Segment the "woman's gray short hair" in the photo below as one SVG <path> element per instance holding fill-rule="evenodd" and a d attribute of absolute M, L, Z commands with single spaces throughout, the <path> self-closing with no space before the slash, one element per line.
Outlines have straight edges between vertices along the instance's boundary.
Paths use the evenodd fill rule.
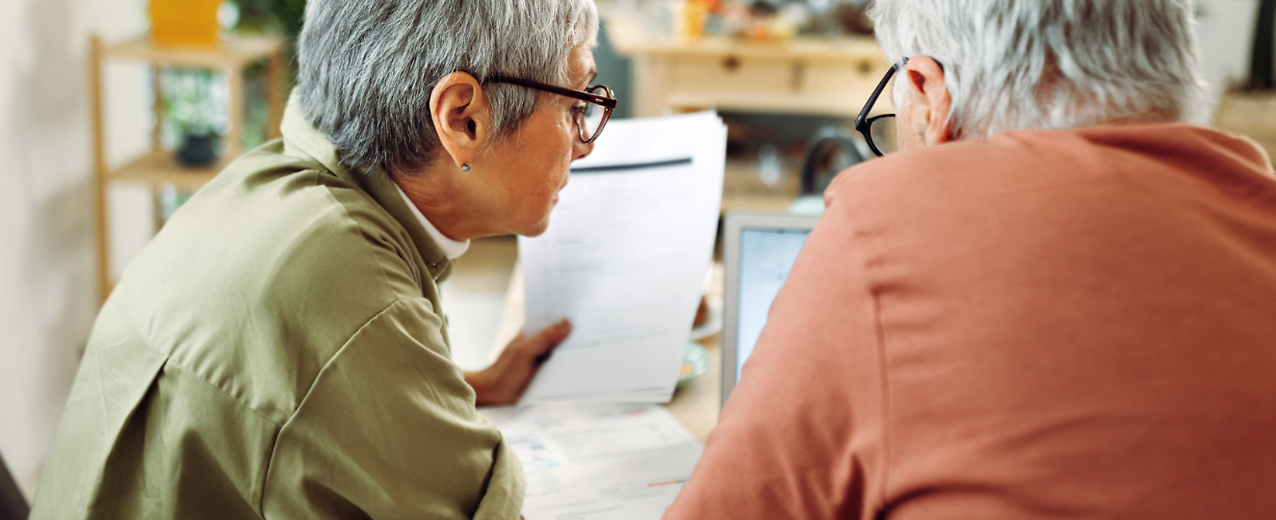
<path fill-rule="evenodd" d="M 1062 129 L 1125 122 L 1203 122 L 1205 83 L 1199 73 L 1192 0 L 877 0 L 870 14 L 876 25 L 877 37 L 892 64 L 910 56 L 927 55 L 945 66 L 946 83 L 952 99 L 951 124 L 959 139 L 980 139 L 1008 129 Z"/>
<path fill-rule="evenodd" d="M 592 0 L 309 0 L 298 46 L 299 79 L 295 94 L 305 118 L 334 144 L 344 166 L 367 175 L 381 168 L 409 173 L 419 171 L 433 162 L 440 144 L 432 122 L 429 101 L 433 87 L 446 75 L 456 71 L 467 71 L 482 83 L 495 74 L 561 85 L 566 84 L 569 53 L 582 44 L 595 45 L 598 17 Z M 503 83 L 486 83 L 483 90 L 492 108 L 492 134 L 500 140 L 515 130 L 536 109 L 538 94 L 535 90 Z"/>

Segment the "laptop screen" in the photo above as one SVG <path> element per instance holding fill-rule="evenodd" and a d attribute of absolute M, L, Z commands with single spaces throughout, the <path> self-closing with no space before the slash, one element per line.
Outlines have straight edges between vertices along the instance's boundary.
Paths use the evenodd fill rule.
<path fill-rule="evenodd" d="M 741 229 L 739 258 L 738 301 L 736 340 L 736 382 L 740 380 L 741 370 L 750 355 L 764 327 L 771 304 L 784 283 L 810 231 L 806 229 L 747 228 Z"/>

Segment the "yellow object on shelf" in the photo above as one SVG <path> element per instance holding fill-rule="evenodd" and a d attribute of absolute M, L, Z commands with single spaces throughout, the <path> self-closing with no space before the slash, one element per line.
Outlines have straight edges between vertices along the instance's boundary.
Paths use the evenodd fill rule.
<path fill-rule="evenodd" d="M 157 45 L 173 47 L 215 47 L 218 43 L 219 24 L 217 14 L 222 0 L 150 0 L 149 10 L 152 24 L 152 32 L 154 40 Z"/>
<path fill-rule="evenodd" d="M 686 0 L 677 6 L 678 13 L 675 22 L 675 32 L 684 39 L 694 40 L 703 36 L 705 23 L 709 12 L 709 5 L 703 0 Z"/>

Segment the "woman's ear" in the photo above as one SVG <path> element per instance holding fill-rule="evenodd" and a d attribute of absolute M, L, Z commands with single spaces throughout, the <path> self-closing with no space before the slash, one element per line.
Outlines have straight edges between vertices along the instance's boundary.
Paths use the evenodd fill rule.
<path fill-rule="evenodd" d="M 951 95 L 948 90 L 944 70 L 940 64 L 930 57 L 918 56 L 910 58 L 903 72 L 909 90 L 910 100 L 922 113 L 924 125 L 922 129 L 923 141 L 926 145 L 940 144 L 954 140 L 951 127 L 950 113 L 951 109 Z"/>
<path fill-rule="evenodd" d="M 431 118 L 442 146 L 448 153 L 458 169 L 467 164 L 473 164 L 478 157 L 480 149 L 487 142 L 489 131 L 489 106 L 485 97 L 482 86 L 473 76 L 464 72 L 453 72 L 442 78 L 436 85 L 431 94 L 429 105 Z"/>

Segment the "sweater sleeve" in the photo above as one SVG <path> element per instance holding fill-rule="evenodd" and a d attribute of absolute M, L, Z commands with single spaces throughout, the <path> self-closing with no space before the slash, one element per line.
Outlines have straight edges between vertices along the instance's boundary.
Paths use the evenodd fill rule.
<path fill-rule="evenodd" d="M 464 382 L 461 371 L 451 362 L 441 332 L 443 325 L 425 300 L 397 300 L 357 331 L 323 370 L 291 419 L 280 430 L 267 475 L 262 503 L 266 518 L 395 518 L 480 519 L 517 518 L 521 509 L 524 486 L 521 467 L 492 424 L 475 411 L 473 390 Z"/>
<path fill-rule="evenodd" d="M 880 499 L 884 477 L 884 402 L 886 398 L 876 317 L 876 302 L 866 278 L 865 255 L 850 212 L 830 198 L 830 206 L 808 240 L 770 310 L 767 323 L 716 428 L 707 440 L 705 452 L 687 485 L 666 514 L 665 519 L 757 519 L 790 518 L 819 519 L 870 518 Z"/>

